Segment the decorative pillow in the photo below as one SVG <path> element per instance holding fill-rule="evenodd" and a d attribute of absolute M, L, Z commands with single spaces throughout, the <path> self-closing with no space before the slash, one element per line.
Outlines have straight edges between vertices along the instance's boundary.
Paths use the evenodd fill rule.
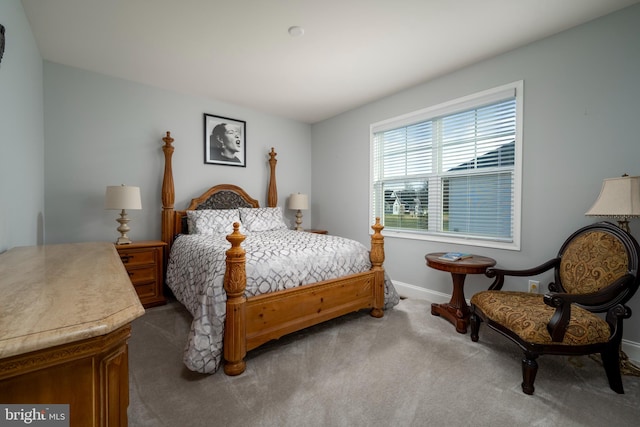
<path fill-rule="evenodd" d="M 239 208 L 240 216 L 243 226 L 247 231 L 252 232 L 288 229 L 284 221 L 282 211 L 280 207 L 275 207 L 273 208 Z"/>
<path fill-rule="evenodd" d="M 187 210 L 187 221 L 189 234 L 205 234 L 209 235 L 220 234 L 229 234 L 233 232 L 233 222 L 240 222 L 240 217 L 237 209 L 230 209 L 226 210 Z"/>

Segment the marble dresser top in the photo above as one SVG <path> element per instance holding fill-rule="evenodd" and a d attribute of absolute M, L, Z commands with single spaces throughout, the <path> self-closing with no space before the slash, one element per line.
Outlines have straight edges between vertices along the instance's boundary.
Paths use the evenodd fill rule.
<path fill-rule="evenodd" d="M 144 310 L 130 281 L 127 273 L 113 244 L 105 242 L 93 243 L 77 243 L 13 248 L 0 255 L 0 358 L 4 358 L 67 343 L 107 334 L 129 323 L 134 319 L 144 314 Z"/>

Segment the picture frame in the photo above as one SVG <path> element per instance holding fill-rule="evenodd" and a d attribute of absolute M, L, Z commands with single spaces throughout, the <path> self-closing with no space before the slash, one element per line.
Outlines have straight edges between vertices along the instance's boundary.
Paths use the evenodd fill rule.
<path fill-rule="evenodd" d="M 204 113 L 204 163 L 232 166 L 246 167 L 246 121 Z"/>

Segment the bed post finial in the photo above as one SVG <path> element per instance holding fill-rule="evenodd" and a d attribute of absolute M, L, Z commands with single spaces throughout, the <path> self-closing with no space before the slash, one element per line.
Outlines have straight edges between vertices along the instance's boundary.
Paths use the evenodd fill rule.
<path fill-rule="evenodd" d="M 161 237 L 162 241 L 168 244 L 170 248 L 174 238 L 174 205 L 175 193 L 172 170 L 172 157 L 174 150 L 172 144 L 174 140 L 170 135 L 170 131 L 166 131 L 166 136 L 162 139 L 165 144 L 162 148 L 165 158 L 165 166 L 161 192 L 162 204 L 162 214 Z M 165 249 L 165 266 L 168 259 L 169 249 Z"/>
<path fill-rule="evenodd" d="M 375 268 L 381 268 L 385 258 L 383 242 L 384 241 L 384 237 L 381 233 L 384 227 L 380 223 L 380 218 L 376 216 L 375 224 L 371 227 L 374 231 L 371 238 L 371 251 L 370 255 L 372 266 Z"/>
<path fill-rule="evenodd" d="M 270 176 L 269 181 L 267 203 L 268 201 L 268 207 L 276 207 L 278 202 L 276 179 L 275 170 L 277 161 L 276 156 L 277 154 L 272 146 L 269 154 L 270 158 L 269 160 L 270 168 Z"/>
<path fill-rule="evenodd" d="M 380 233 L 384 227 L 380 222 L 380 218 L 376 216 L 375 224 L 371 227 L 374 231 L 371 237 L 371 242 L 370 259 L 372 266 L 371 270 L 375 272 L 375 290 L 374 305 L 370 314 L 374 317 L 383 317 L 384 313 L 384 270 L 382 266 L 385 258 L 384 249 L 384 236 Z"/>

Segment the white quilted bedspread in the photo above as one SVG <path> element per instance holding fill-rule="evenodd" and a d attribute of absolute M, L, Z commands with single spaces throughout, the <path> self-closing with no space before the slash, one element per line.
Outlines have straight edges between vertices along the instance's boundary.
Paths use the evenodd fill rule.
<path fill-rule="evenodd" d="M 225 265 L 225 252 L 231 246 L 224 235 L 179 235 L 173 243 L 165 281 L 176 297 L 192 313 L 193 319 L 184 354 L 184 363 L 191 370 L 204 373 L 214 373 L 219 367 L 221 362 L 226 300 L 223 284 Z M 308 284 L 370 270 L 369 250 L 358 242 L 337 236 L 285 230 L 248 233 L 242 245 L 246 252 L 247 297 Z M 398 304 L 399 298 L 389 278 L 385 276 L 385 309 Z"/>

